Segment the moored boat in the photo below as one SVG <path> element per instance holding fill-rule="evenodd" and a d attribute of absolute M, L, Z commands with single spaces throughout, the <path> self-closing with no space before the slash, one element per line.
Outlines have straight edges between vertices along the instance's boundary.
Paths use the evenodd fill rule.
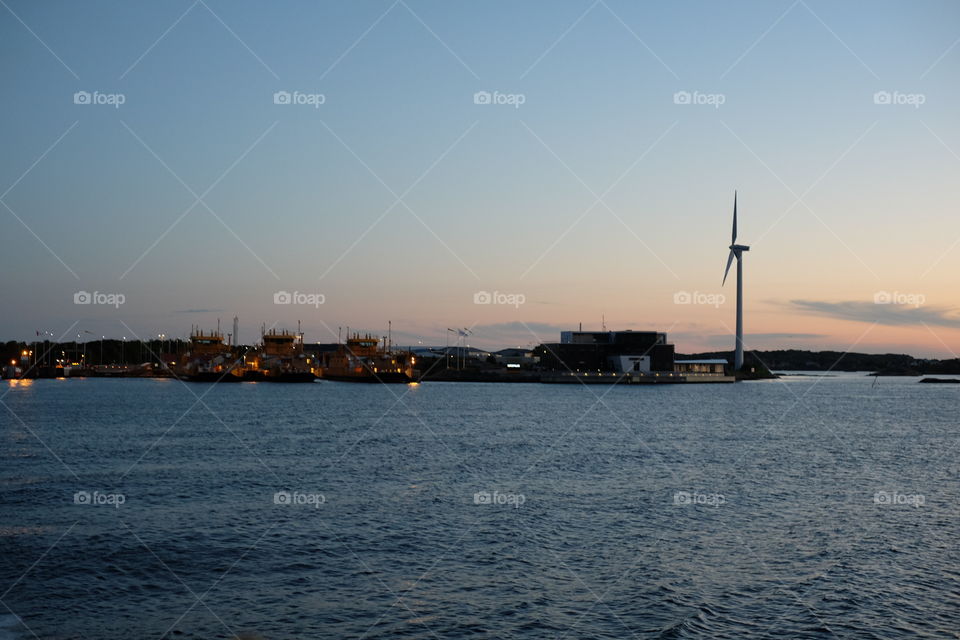
<path fill-rule="evenodd" d="M 244 379 L 271 382 L 313 382 L 316 378 L 313 368 L 314 360 L 303 351 L 303 333 L 272 329 L 262 333 L 262 344 L 243 358 Z"/>
<path fill-rule="evenodd" d="M 211 332 L 205 332 L 195 327 L 191 332 L 189 349 L 184 355 L 176 371 L 177 375 L 190 381 L 203 382 L 238 382 L 243 380 L 242 356 L 238 357 L 233 348 L 224 345 L 223 335 L 219 330 Z"/>
<path fill-rule="evenodd" d="M 369 334 L 362 336 L 358 333 L 347 339 L 346 344 L 341 344 L 336 351 L 327 354 L 320 373 L 321 379 L 338 381 L 357 382 L 405 383 L 417 381 L 417 373 L 414 367 L 416 360 L 412 352 L 391 349 L 388 341 L 384 339 L 381 345 L 381 340 Z"/>

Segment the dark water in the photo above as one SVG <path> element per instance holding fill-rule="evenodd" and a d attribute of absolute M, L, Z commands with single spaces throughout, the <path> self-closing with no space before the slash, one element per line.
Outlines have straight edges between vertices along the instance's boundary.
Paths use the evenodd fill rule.
<path fill-rule="evenodd" d="M 66 380 L 4 386 L 1 412 L 0 637 L 39 638 L 329 638 L 960 638 L 960 432 L 960 385 L 922 385 L 913 380 L 842 376 L 731 385 L 636 387 L 436 384 L 391 387 L 325 383 L 310 385 L 186 385 L 170 380 Z"/>

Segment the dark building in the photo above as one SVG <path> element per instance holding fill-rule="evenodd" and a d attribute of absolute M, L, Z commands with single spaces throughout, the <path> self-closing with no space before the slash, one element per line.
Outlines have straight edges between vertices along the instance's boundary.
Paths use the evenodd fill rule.
<path fill-rule="evenodd" d="M 557 343 L 544 343 L 537 349 L 543 369 L 563 371 L 612 371 L 661 372 L 674 371 L 674 345 L 667 343 L 666 332 L 628 331 L 599 332 L 569 331 L 561 332 L 561 341 Z"/>

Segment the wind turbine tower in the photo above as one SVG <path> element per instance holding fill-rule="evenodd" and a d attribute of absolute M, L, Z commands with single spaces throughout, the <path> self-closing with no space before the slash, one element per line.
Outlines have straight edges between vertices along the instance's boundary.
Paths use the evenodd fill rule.
<path fill-rule="evenodd" d="M 735 354 L 734 371 L 739 372 L 743 365 L 743 274 L 742 253 L 749 250 L 750 246 L 736 244 L 737 234 L 737 194 L 735 190 L 731 246 L 729 246 L 730 251 L 723 279 L 724 284 L 735 257 L 737 262 L 737 281 Z"/>

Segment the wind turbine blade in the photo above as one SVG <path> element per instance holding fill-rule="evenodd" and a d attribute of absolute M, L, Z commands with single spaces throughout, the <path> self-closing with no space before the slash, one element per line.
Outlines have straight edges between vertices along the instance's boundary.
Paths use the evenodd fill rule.
<path fill-rule="evenodd" d="M 731 244 L 735 244 L 737 237 L 737 193 L 735 189 L 735 196 L 733 218 L 732 235 L 732 239 Z"/>
<path fill-rule="evenodd" d="M 722 285 L 724 284 L 730 269 L 732 263 L 735 256 L 735 251 L 731 250 L 729 255 L 724 274 Z"/>

